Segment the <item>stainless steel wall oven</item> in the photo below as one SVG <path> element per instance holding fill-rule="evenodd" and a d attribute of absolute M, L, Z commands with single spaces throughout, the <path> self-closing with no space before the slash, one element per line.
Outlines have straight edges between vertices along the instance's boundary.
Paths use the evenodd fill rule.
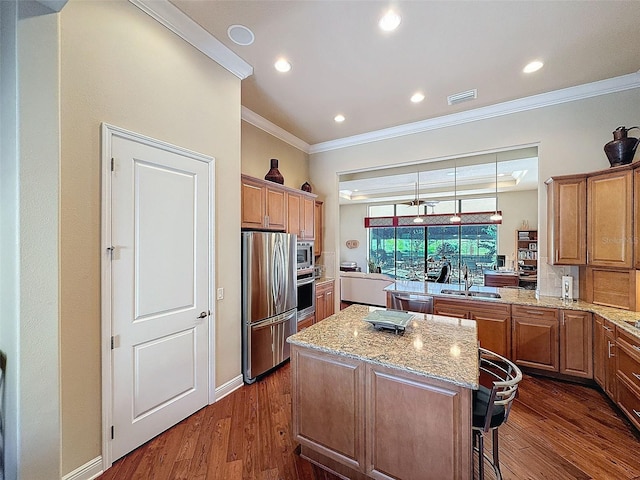
<path fill-rule="evenodd" d="M 315 277 L 312 271 L 302 274 L 297 275 L 297 316 L 298 320 L 302 320 L 315 313 Z"/>

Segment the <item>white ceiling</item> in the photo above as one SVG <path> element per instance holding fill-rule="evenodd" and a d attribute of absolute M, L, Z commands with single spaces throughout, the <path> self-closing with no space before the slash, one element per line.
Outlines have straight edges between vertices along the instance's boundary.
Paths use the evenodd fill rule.
<path fill-rule="evenodd" d="M 252 66 L 255 73 L 242 81 L 242 105 L 310 145 L 441 116 L 637 72 L 640 67 L 640 1 L 374 1 L 170 0 L 179 8 Z M 227 36 L 228 27 L 234 24 L 246 25 L 255 33 L 255 42 L 249 46 L 236 45 Z M 399 28 L 391 33 L 383 33 L 377 26 L 378 19 L 391 6 L 403 17 Z M 478 99 L 448 107 L 446 96 L 477 88 Z M 272 65 L 279 56 L 285 56 L 292 62 L 293 69 L 285 74 L 277 73 Z M 535 58 L 546 63 L 541 71 L 527 75 L 521 72 L 524 65 Z M 423 91 L 427 98 L 420 104 L 409 103 L 409 97 L 417 90 Z M 332 120 L 337 113 L 345 114 L 346 122 L 338 125 Z"/>

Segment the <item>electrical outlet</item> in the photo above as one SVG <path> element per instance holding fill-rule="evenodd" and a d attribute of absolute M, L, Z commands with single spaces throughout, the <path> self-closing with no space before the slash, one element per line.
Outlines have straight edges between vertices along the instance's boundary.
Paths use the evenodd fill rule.
<path fill-rule="evenodd" d="M 224 297 L 224 290 L 221 286 L 220 288 L 217 288 L 217 297 L 216 295 L 217 300 L 222 300 Z"/>

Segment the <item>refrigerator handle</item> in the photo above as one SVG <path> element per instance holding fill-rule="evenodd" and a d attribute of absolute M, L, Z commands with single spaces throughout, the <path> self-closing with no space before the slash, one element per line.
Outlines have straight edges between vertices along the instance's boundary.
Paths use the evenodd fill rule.
<path fill-rule="evenodd" d="M 272 257 L 272 297 L 274 305 L 277 310 L 281 303 L 282 273 L 282 247 L 280 239 L 276 239 L 274 243 L 274 249 Z"/>

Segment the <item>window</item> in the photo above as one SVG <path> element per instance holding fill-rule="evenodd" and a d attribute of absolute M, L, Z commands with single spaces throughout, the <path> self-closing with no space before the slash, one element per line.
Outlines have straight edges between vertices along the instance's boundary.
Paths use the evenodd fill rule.
<path fill-rule="evenodd" d="M 369 228 L 369 271 L 384 273 L 399 279 L 416 280 L 436 280 L 444 263 L 449 262 L 452 267 L 451 282 L 460 282 L 460 270 L 466 266 L 474 284 L 483 284 L 483 270 L 493 268 L 497 260 L 497 225 L 457 225 Z M 384 217 L 398 212 L 398 208 L 394 209 L 386 208 Z M 486 210 L 486 203 L 476 201 L 478 206 Z M 476 210 L 464 205 L 467 212 Z M 411 207 L 416 213 L 417 207 Z M 370 207 L 370 215 L 374 207 Z"/>

